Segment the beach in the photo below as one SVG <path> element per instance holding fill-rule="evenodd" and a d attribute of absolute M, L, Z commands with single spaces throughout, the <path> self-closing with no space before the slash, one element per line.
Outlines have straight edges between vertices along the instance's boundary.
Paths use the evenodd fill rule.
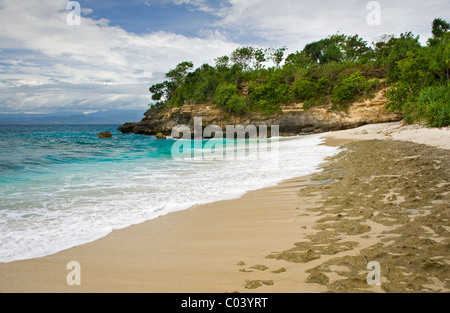
<path fill-rule="evenodd" d="M 326 145 L 343 147 L 342 152 L 322 165 L 323 171 L 313 175 L 289 179 L 275 186 L 248 192 L 240 198 L 199 205 L 123 229 L 114 231 L 104 238 L 45 257 L 0 264 L 0 292 L 131 292 L 172 293 L 250 292 L 273 293 L 336 292 L 450 292 L 450 219 L 448 207 L 450 198 L 450 170 L 448 162 L 450 155 L 450 132 L 449 128 L 429 129 L 414 125 L 405 126 L 400 123 L 366 125 L 360 128 L 323 134 Z M 373 260 L 381 265 L 381 284 L 369 285 L 366 278 L 370 271 L 366 266 Z M 74 261 L 80 265 L 80 284 L 71 286 L 66 282 L 71 270 L 67 265 Z"/>

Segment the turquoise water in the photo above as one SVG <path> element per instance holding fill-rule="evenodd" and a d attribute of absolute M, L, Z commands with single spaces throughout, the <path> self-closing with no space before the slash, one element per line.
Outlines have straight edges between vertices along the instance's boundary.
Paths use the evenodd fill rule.
<path fill-rule="evenodd" d="M 124 135 L 117 131 L 117 125 L 91 126 L 65 126 L 0 126 L 0 263 L 43 256 L 98 239 L 108 234 L 115 229 L 119 229 L 198 204 L 239 197 L 247 191 L 275 184 L 287 178 L 309 174 L 316 170 L 325 157 L 336 153 L 336 149 L 319 144 L 323 141 L 319 135 L 277 140 L 276 159 L 272 150 L 262 149 L 258 141 L 250 141 L 259 152 L 251 157 L 220 158 L 198 157 L 181 159 L 172 157 L 172 148 L 181 141 L 164 140 L 132 134 Z M 249 140 L 225 144 L 225 150 L 243 147 L 249 147 Z M 113 139 L 98 139 L 97 132 L 112 131 Z M 188 141 L 182 143 L 199 151 L 198 143 Z"/>
<path fill-rule="evenodd" d="M 170 143 L 163 141 L 150 141 L 145 137 L 133 135 L 123 135 L 116 130 L 117 125 L 105 126 L 0 126 L 0 182 L 4 182 L 4 179 L 24 179 L 29 173 L 48 173 L 60 169 L 60 165 L 75 163 L 85 165 L 137 159 L 145 157 L 154 158 L 170 157 Z M 110 140 L 102 140 L 98 138 L 97 133 L 104 130 L 112 131 L 114 139 Z"/>

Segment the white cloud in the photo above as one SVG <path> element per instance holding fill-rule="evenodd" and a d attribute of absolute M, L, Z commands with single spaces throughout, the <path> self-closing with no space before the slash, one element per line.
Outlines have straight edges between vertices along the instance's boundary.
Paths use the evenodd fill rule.
<path fill-rule="evenodd" d="M 108 105 L 105 99 L 118 103 L 123 100 L 122 105 L 135 106 L 137 102 L 144 108 L 150 101 L 150 95 L 148 91 L 150 84 L 163 79 L 162 75 L 177 64 L 186 60 L 192 61 L 198 66 L 206 62 L 212 62 L 215 57 L 229 53 L 237 46 L 221 37 L 190 38 L 179 34 L 163 32 L 157 32 L 141 35 L 130 33 L 118 27 L 111 27 L 106 19 L 97 20 L 81 16 L 81 25 L 68 25 L 66 18 L 69 11 L 65 10 L 67 1 L 63 0 L 56 0 L 40 2 L 25 0 L 18 1 L 6 0 L 0 8 L 0 49 L 4 50 L 0 57 L 0 103 L 1 111 L 17 109 L 32 111 L 28 106 L 50 107 L 65 104 L 72 110 L 77 107 L 77 102 L 86 107 L 88 99 L 92 101 L 92 105 Z M 104 92 L 98 94 L 92 93 L 87 97 L 86 86 L 101 87 L 105 84 L 120 86 L 138 86 L 141 91 L 136 93 L 135 97 L 124 90 L 124 96 L 116 95 L 106 98 Z M 46 89 L 30 88 L 28 93 L 22 92 L 28 86 L 55 84 L 59 87 L 57 96 Z M 65 93 L 67 86 L 61 83 L 84 86 Z M 14 88 L 21 86 L 21 92 L 15 92 Z M 148 98 L 142 99 L 144 93 Z"/>
<path fill-rule="evenodd" d="M 93 12 L 93 10 L 89 8 L 81 8 L 81 13 L 86 16 L 89 15 L 91 15 Z"/>
<path fill-rule="evenodd" d="M 118 109 L 123 108 L 123 103 L 128 103 L 127 109 L 142 109 L 142 104 L 149 103 L 149 99 L 146 84 L 115 85 L 101 84 L 70 84 L 58 82 L 53 84 L 29 85 L 17 86 L 8 90 L 8 92 L 3 93 L 5 88 L 0 88 L 0 92 L 2 95 L 2 104 L 0 112 L 51 112 L 68 110 L 73 111 L 77 110 L 84 111 L 95 111 L 101 109 Z"/>
<path fill-rule="evenodd" d="M 248 33 L 257 36 L 266 43 L 285 45 L 291 48 L 300 49 L 307 43 L 320 39 L 338 32 L 348 34 L 358 34 L 370 42 L 380 35 L 387 34 L 393 34 L 398 35 L 403 32 L 412 31 L 415 35 L 420 35 L 423 43 L 430 35 L 431 23 L 434 18 L 441 16 L 443 12 L 450 12 L 450 0 L 431 0 L 427 1 L 415 0 L 406 1 L 402 0 L 380 0 L 381 10 L 381 25 L 368 25 L 367 16 L 371 11 L 367 9 L 368 0 L 327 0 L 323 1 L 311 0 L 279 0 L 275 1 L 267 0 L 229 0 L 230 5 L 223 7 L 215 12 L 220 18 L 216 26 L 224 28 L 229 31 L 234 30 L 236 36 L 248 37 Z"/>
<path fill-rule="evenodd" d="M 192 9 L 202 11 L 208 12 L 212 12 L 214 9 L 212 5 L 211 6 L 211 1 L 205 0 L 169 0 L 173 3 L 177 5 L 184 5 Z"/>
<path fill-rule="evenodd" d="M 318 1 L 314 0 L 237 0 L 219 1 L 197 0 L 165 0 L 192 10 L 202 11 L 215 17 L 217 22 L 197 30 L 198 37 L 189 37 L 179 34 L 160 31 L 144 34 L 135 34 L 118 27 L 112 27 L 107 19 L 94 18 L 93 11 L 87 7 L 82 8 L 81 25 L 69 26 L 67 22 L 67 0 L 0 0 L 0 111 L 45 109 L 66 107 L 70 110 L 92 108 L 104 109 L 111 105 L 126 107 L 146 106 L 150 99 L 148 86 L 163 79 L 163 74 L 184 60 L 192 61 L 198 66 L 207 62 L 212 63 L 216 57 L 228 54 L 239 45 L 262 45 L 268 47 L 288 46 L 290 52 L 302 49 L 305 44 L 338 32 L 349 34 L 358 34 L 370 42 L 382 34 L 397 34 L 411 30 L 415 35 L 420 35 L 423 43 L 430 35 L 431 21 L 436 17 L 449 18 L 441 15 L 450 11 L 450 2 L 446 0 L 411 1 L 391 0 L 380 0 L 381 10 L 381 26 L 371 26 L 367 24 L 367 0 Z M 147 0 L 140 5 L 152 5 L 153 0 Z"/>

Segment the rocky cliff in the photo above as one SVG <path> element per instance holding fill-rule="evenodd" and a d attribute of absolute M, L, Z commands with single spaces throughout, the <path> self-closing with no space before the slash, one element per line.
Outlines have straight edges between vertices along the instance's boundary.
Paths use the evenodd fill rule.
<path fill-rule="evenodd" d="M 150 135 L 155 135 L 159 133 L 170 135 L 174 127 L 178 125 L 188 125 L 193 133 L 194 117 L 202 117 L 203 127 L 211 125 L 218 125 L 225 131 L 226 125 L 253 125 L 257 126 L 264 125 L 279 125 L 280 135 L 292 135 L 308 133 L 317 133 L 352 128 L 367 124 L 389 122 L 401 120 L 401 115 L 393 112 L 388 112 L 385 108 L 387 100 L 385 96 L 386 88 L 376 93 L 373 98 L 350 104 L 346 111 L 340 111 L 332 110 L 330 105 L 326 106 L 314 107 L 304 110 L 302 103 L 283 106 L 281 112 L 270 116 L 255 112 L 237 116 L 228 114 L 222 110 L 211 105 L 198 104 L 172 108 L 164 112 L 149 110 L 142 121 L 135 123 L 128 123 L 120 127 L 119 131 L 126 133 L 132 133 Z"/>

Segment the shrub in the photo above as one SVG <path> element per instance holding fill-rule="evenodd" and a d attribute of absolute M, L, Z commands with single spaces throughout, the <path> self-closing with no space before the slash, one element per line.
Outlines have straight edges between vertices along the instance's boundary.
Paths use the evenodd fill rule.
<path fill-rule="evenodd" d="M 239 113 L 237 114 L 247 113 L 249 110 L 245 99 L 236 94 L 231 96 L 231 97 L 227 102 L 225 106 L 226 111 L 227 111 L 231 113 Z"/>
<path fill-rule="evenodd" d="M 303 101 L 308 100 L 314 98 L 316 94 L 316 90 L 317 86 L 316 85 L 311 79 L 304 77 L 298 77 L 293 83 L 289 91 L 290 97 L 293 101 Z"/>
<path fill-rule="evenodd" d="M 321 77 L 317 82 L 317 91 L 319 94 L 326 95 L 328 94 L 330 90 L 331 82 L 329 78 L 325 77 Z"/>
<path fill-rule="evenodd" d="M 225 109 L 227 112 L 234 113 L 244 113 L 248 112 L 248 108 L 245 99 L 241 98 L 238 94 L 238 89 L 236 85 L 230 84 L 220 84 L 217 88 L 213 98 L 214 103 Z"/>
<path fill-rule="evenodd" d="M 360 70 L 347 77 L 345 74 L 341 83 L 334 87 L 332 98 L 333 102 L 339 103 L 343 103 L 350 100 L 354 97 L 356 93 L 364 91 L 367 87 L 367 85 L 364 85 L 365 81 L 365 77 L 361 74 Z"/>
<path fill-rule="evenodd" d="M 280 103 L 287 103 L 287 95 L 289 87 L 287 84 L 283 83 L 278 84 L 269 82 L 260 84 L 253 81 L 249 86 L 249 96 L 248 96 L 250 103 L 252 109 L 259 111 L 267 115 L 269 115 L 280 110 Z"/>
<path fill-rule="evenodd" d="M 436 86 L 424 88 L 420 93 L 417 100 L 417 107 L 415 120 L 425 122 L 427 126 L 432 127 L 444 127 L 450 125 L 450 85 L 448 84 L 445 86 Z"/>
<path fill-rule="evenodd" d="M 237 95 L 238 93 L 238 89 L 236 85 L 230 84 L 220 84 L 216 89 L 216 90 L 213 97 L 213 102 L 222 107 L 225 107 L 228 101 L 233 95 Z"/>

